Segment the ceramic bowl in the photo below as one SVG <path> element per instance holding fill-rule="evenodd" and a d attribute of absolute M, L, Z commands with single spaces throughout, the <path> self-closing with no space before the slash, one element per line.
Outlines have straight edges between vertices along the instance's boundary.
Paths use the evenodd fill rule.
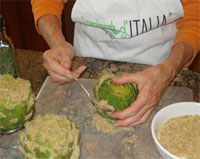
<path fill-rule="evenodd" d="M 159 142 L 157 138 L 157 135 L 161 127 L 168 119 L 173 118 L 180 116 L 189 115 L 200 115 L 200 103 L 190 102 L 183 102 L 179 103 L 175 103 L 167 106 L 156 113 L 152 121 L 151 128 L 151 133 L 156 147 L 158 151 L 164 159 L 180 159 L 180 157 L 177 157 L 172 154 L 165 149 Z"/>

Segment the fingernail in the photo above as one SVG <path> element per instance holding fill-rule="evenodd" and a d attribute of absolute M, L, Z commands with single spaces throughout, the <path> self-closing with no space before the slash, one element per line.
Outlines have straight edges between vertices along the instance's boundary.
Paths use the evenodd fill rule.
<path fill-rule="evenodd" d="M 115 114 L 111 114 L 112 117 L 115 118 L 116 118 Z"/>
<path fill-rule="evenodd" d="M 68 73 L 67 75 L 66 73 L 66 77 L 69 78 L 73 78 L 73 76 L 72 75 Z"/>
<path fill-rule="evenodd" d="M 83 70 L 85 70 L 87 67 L 88 66 L 83 66 Z"/>
<path fill-rule="evenodd" d="M 116 77 L 115 77 L 111 79 L 115 82 L 116 82 L 120 79 Z"/>
<path fill-rule="evenodd" d="M 118 126 L 116 127 L 120 126 L 119 123 L 114 123 L 114 126 Z"/>

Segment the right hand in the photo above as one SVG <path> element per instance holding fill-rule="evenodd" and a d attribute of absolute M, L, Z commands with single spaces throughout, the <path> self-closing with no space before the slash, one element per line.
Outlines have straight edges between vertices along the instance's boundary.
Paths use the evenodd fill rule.
<path fill-rule="evenodd" d="M 43 65 L 47 70 L 53 81 L 57 83 L 62 84 L 70 82 L 73 80 L 70 76 L 71 75 L 76 76 L 74 77 L 79 77 L 84 70 L 85 70 L 86 66 L 82 65 L 83 66 L 80 66 L 73 71 L 71 71 L 72 60 L 74 56 L 74 50 L 71 44 L 65 41 L 51 49 L 44 52 L 43 55 Z"/>

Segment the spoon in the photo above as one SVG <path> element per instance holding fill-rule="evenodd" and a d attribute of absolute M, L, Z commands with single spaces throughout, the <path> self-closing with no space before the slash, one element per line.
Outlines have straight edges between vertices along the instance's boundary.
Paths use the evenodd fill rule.
<path fill-rule="evenodd" d="M 16 149 L 20 146 L 19 145 L 15 145 L 13 146 L 0 146 L 0 148 L 5 149 Z"/>
<path fill-rule="evenodd" d="M 9 135 L 23 128 L 24 127 L 20 127 L 10 130 L 9 130 L 2 132 L 0 132 L 0 135 Z"/>
<path fill-rule="evenodd" d="M 89 92 L 83 85 L 80 81 L 79 79 L 72 75 L 68 75 L 68 76 L 76 81 L 81 87 L 87 95 L 90 101 L 94 107 L 98 110 L 99 110 L 99 109 L 97 105 L 97 100 L 93 98 Z M 104 108 L 100 110 L 103 111 L 111 112 L 111 110 L 109 109 Z"/>

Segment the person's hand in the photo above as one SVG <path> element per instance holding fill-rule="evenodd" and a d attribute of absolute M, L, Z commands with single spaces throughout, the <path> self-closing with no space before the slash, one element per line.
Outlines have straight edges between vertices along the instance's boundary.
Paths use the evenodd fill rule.
<path fill-rule="evenodd" d="M 62 42 L 62 43 L 51 49 L 44 52 L 43 55 L 43 65 L 47 70 L 50 76 L 54 82 L 61 84 L 69 82 L 71 82 L 73 79 L 69 76 L 72 75 L 76 77 L 79 77 L 84 70 L 85 70 L 86 66 L 82 65 L 77 68 L 72 72 L 71 70 L 72 60 L 74 56 L 74 50 L 71 44 L 67 42 Z"/>
<path fill-rule="evenodd" d="M 122 111 L 118 111 L 113 113 L 113 117 L 118 117 L 116 118 L 120 119 L 115 122 L 115 126 L 132 126 L 140 124 L 146 122 L 152 112 L 156 107 L 158 105 L 162 95 L 170 83 L 174 76 L 172 72 L 169 68 L 166 68 L 166 66 L 159 65 L 157 66 L 153 66 L 148 68 L 143 71 L 133 74 L 125 74 L 121 77 L 117 78 L 113 78 L 114 82 L 119 84 L 130 83 L 137 83 L 139 88 L 139 93 L 137 98 L 135 102 L 132 103 L 129 107 Z"/>

